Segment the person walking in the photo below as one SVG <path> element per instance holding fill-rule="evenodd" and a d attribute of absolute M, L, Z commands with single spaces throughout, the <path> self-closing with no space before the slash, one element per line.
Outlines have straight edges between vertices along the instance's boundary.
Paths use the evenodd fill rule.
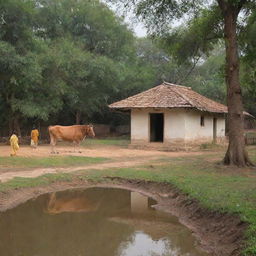
<path fill-rule="evenodd" d="M 12 156 L 16 156 L 17 154 L 18 149 L 19 151 L 19 140 L 16 134 L 18 134 L 14 131 L 10 138 L 11 152 L 10 156 L 11 155 Z"/>
<path fill-rule="evenodd" d="M 31 147 L 36 149 L 38 145 L 38 141 L 39 133 L 38 128 L 37 130 L 34 124 L 31 132 Z"/>

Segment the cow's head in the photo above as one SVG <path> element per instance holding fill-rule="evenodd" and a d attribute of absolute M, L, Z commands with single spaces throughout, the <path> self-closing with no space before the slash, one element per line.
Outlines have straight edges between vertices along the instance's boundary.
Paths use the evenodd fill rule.
<path fill-rule="evenodd" d="M 87 124 L 87 134 L 86 135 L 93 137 L 95 137 L 94 128 L 93 130 L 93 125 L 89 124 L 88 126 Z"/>

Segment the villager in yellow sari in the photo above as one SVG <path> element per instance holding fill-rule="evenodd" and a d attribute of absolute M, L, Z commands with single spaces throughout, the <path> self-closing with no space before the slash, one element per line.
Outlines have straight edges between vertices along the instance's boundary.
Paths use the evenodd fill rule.
<path fill-rule="evenodd" d="M 19 150 L 18 138 L 14 133 L 10 138 L 11 152 L 11 156 L 15 156 L 17 155 L 17 151 Z"/>
<path fill-rule="evenodd" d="M 31 132 L 31 147 L 37 148 L 38 144 L 39 131 L 33 127 L 33 130 Z"/>

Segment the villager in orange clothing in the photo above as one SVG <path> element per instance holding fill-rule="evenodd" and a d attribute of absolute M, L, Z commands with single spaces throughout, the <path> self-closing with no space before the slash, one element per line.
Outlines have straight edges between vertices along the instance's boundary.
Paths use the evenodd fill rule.
<path fill-rule="evenodd" d="M 38 144 L 39 131 L 38 130 L 34 125 L 31 132 L 31 147 L 36 148 L 37 148 Z"/>
<path fill-rule="evenodd" d="M 13 132 L 12 136 L 10 137 L 11 153 L 10 155 L 12 156 L 16 156 L 17 155 L 17 151 L 19 150 L 18 138 L 16 134 L 16 132 Z"/>

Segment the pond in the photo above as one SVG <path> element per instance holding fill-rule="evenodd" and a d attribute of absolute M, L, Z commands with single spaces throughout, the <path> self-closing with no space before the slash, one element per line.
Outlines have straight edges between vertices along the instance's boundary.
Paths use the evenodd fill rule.
<path fill-rule="evenodd" d="M 117 188 L 91 188 L 84 190 L 71 190 L 43 195 L 6 212 L 0 213 L 0 255 L 5 256 L 204 256 L 208 255 L 195 246 L 196 241 L 189 230 L 178 222 L 177 218 L 166 213 L 156 210 L 151 206 L 157 203 L 150 198 L 146 197 L 139 193 Z"/>

